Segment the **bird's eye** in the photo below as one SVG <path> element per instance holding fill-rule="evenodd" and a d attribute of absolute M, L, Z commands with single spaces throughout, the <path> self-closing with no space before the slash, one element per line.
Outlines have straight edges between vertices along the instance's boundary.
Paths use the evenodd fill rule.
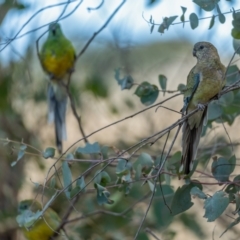
<path fill-rule="evenodd" d="M 204 47 L 202 44 L 200 47 L 201 51 Z"/>

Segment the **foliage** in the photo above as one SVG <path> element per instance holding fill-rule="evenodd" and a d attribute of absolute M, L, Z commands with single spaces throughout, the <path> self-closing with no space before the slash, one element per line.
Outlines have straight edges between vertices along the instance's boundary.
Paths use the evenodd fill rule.
<path fill-rule="evenodd" d="M 16 99 L 12 91 L 27 92 L 29 88 L 25 87 L 18 89 L 18 85 L 9 76 L 2 74 L 0 84 L 0 110 L 13 125 L 21 127 L 8 130 L 8 124 L 4 124 L 4 116 L 1 125 L 4 136 L 1 140 L 4 144 L 3 149 L 13 151 L 14 155 L 10 154 L 8 165 L 12 172 L 18 173 L 18 169 L 28 160 L 37 159 L 39 169 L 43 169 L 45 164 L 48 166 L 46 175 L 42 181 L 34 183 L 34 192 L 41 198 L 48 199 L 42 210 L 35 213 L 30 211 L 22 215 L 18 215 L 16 219 L 19 226 L 29 228 L 39 219 L 50 205 L 56 208 L 61 213 L 62 221 L 60 228 L 64 228 L 71 239 L 148 239 L 152 236 L 161 234 L 166 239 L 176 239 L 178 234 L 171 224 L 176 221 L 188 228 L 200 239 L 206 238 L 206 234 L 193 213 L 189 213 L 189 209 L 194 209 L 198 199 L 202 208 L 196 213 L 205 218 L 207 222 L 213 222 L 220 218 L 224 219 L 224 212 L 235 206 L 235 211 L 231 213 L 238 216 L 222 231 L 221 236 L 229 231 L 240 222 L 240 200 L 239 187 L 240 175 L 234 176 L 234 171 L 237 166 L 238 154 L 232 149 L 240 144 L 229 141 L 227 131 L 214 138 L 211 134 L 221 124 L 230 128 L 234 127 L 240 114 L 240 98 L 239 69 L 236 63 L 230 62 L 226 75 L 226 86 L 222 91 L 219 96 L 208 103 L 207 123 L 202 132 L 202 139 L 207 139 L 208 143 L 200 148 L 198 158 L 189 177 L 180 180 L 179 170 L 181 158 L 181 152 L 175 148 L 175 142 L 183 121 L 182 112 L 169 108 L 179 114 L 179 119 L 171 125 L 140 140 L 131 139 L 132 145 L 124 139 L 120 139 L 117 144 L 107 145 L 103 142 L 95 140 L 96 133 L 102 134 L 103 139 L 110 138 L 103 130 L 133 117 L 155 107 L 159 107 L 173 97 L 183 94 L 187 89 L 182 82 L 172 90 L 168 90 L 169 78 L 159 71 L 155 77 L 155 84 L 144 78 L 140 84 L 128 68 L 122 77 L 123 68 L 115 68 L 114 77 L 121 90 L 134 90 L 133 102 L 138 98 L 143 105 L 148 107 L 86 135 L 83 121 L 84 113 L 80 105 L 81 118 L 76 109 L 74 97 L 78 103 L 78 92 L 73 86 L 67 86 L 69 99 L 73 114 L 78 122 L 82 137 L 75 142 L 62 155 L 57 155 L 54 147 L 42 147 L 48 145 L 48 141 L 37 146 L 35 132 L 28 133 L 24 126 L 24 117 L 21 111 L 11 109 L 11 105 L 20 106 L 19 102 L 27 103 L 25 98 Z M 189 23 L 193 31 L 197 31 L 203 19 L 199 14 L 191 13 L 187 16 L 187 7 L 180 6 L 183 15 L 163 17 L 162 22 L 158 24 L 151 16 L 149 22 L 151 34 L 157 26 L 157 32 L 164 34 L 177 23 L 178 17 L 183 27 Z M 83 94 L 90 92 L 99 99 L 107 99 L 111 93 L 101 74 L 91 73 L 86 79 L 82 90 Z M 220 0 L 192 0 L 193 4 L 203 11 L 211 13 L 209 29 L 213 28 L 217 23 L 224 24 L 226 19 L 219 6 Z M 240 40 L 240 12 L 232 9 L 232 37 Z M 77 56 L 77 60 L 87 49 L 89 45 L 94 39 L 108 24 L 126 1 L 122 1 L 116 10 L 86 44 Z M 36 103 L 45 102 L 43 86 L 37 93 L 31 93 Z M 17 2 L 12 8 L 23 11 L 29 7 Z M 148 7 L 157 7 L 158 0 L 145 1 Z M 150 147 L 158 142 L 160 147 L 155 153 Z M 95 122 L 98 118 L 97 114 L 84 121 Z M 159 102 L 160 98 L 164 97 L 168 94 L 176 94 Z M 205 167 L 211 162 L 210 172 Z M 125 133 L 126 138 L 131 138 L 131 134 Z M 102 2 L 95 10 L 101 9 Z M 177 130 L 174 138 L 173 134 L 175 127 Z M 199 178 L 196 174 L 200 174 L 205 178 Z M 209 185 L 215 186 L 209 191 Z M 5 186 L 5 192 L 10 188 Z M 19 64 L 19 69 L 24 68 Z M 23 141 L 15 141 L 16 138 Z M 38 150 L 37 147 L 45 150 Z"/>

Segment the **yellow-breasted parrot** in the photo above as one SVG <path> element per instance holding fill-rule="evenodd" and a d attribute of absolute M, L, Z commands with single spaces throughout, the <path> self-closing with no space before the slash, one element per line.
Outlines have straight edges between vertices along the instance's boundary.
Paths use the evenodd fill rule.
<path fill-rule="evenodd" d="M 74 66 L 76 58 L 75 50 L 72 44 L 64 35 L 62 31 L 59 23 L 53 23 L 49 25 L 49 32 L 48 37 L 41 49 L 39 56 L 40 61 L 44 71 L 48 74 L 50 78 L 50 82 L 48 88 L 48 103 L 49 107 L 48 114 L 48 118 L 49 122 L 54 121 L 55 125 L 56 144 L 60 153 L 62 152 L 62 140 L 66 140 L 66 124 L 65 120 L 66 116 L 67 100 L 67 92 L 65 87 L 63 84 L 67 84 L 68 77 L 70 73 L 74 70 Z"/>
<path fill-rule="evenodd" d="M 207 107 L 204 105 L 221 91 L 225 84 L 225 74 L 226 70 L 225 66 L 221 62 L 217 50 L 211 43 L 207 42 L 199 42 L 194 45 L 193 52 L 193 56 L 197 57 L 197 63 L 191 70 L 187 78 L 186 90 L 184 93 L 184 106 L 182 110 L 186 115 L 197 108 L 200 110 L 191 116 L 183 123 L 182 136 L 182 153 L 181 164 L 179 172 L 187 175 L 192 169 L 193 165 L 193 161 L 195 160 L 205 118 L 207 114 Z"/>

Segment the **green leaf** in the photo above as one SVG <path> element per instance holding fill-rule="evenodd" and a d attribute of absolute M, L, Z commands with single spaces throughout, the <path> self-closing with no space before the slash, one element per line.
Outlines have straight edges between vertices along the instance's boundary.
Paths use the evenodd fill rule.
<path fill-rule="evenodd" d="M 159 92 L 158 87 L 147 82 L 144 82 L 138 86 L 134 94 L 138 96 L 143 104 L 147 106 L 153 104 L 156 100 L 158 96 Z"/>
<path fill-rule="evenodd" d="M 219 15 L 218 16 L 220 23 L 223 23 L 221 24 L 225 23 L 226 18 L 225 18 L 224 14 L 222 14 L 218 4 L 216 4 L 217 8 L 217 11 Z"/>
<path fill-rule="evenodd" d="M 167 83 L 167 78 L 163 75 L 159 75 L 158 78 L 160 86 L 161 87 L 163 91 L 166 91 Z M 162 94 L 165 95 L 165 92 Z"/>
<path fill-rule="evenodd" d="M 210 30 L 214 25 L 215 21 L 215 15 L 213 15 L 211 19 L 210 24 L 208 29 Z"/>
<path fill-rule="evenodd" d="M 240 223 L 240 217 L 239 217 L 233 221 L 226 229 L 219 237 L 220 238 L 229 230 L 236 225 Z"/>
<path fill-rule="evenodd" d="M 208 115 L 208 120 L 214 120 L 220 117 L 221 116 L 222 116 L 223 111 L 221 106 L 216 102 L 211 102 L 208 106 L 208 110 L 207 117 Z"/>
<path fill-rule="evenodd" d="M 165 28 L 166 29 L 168 30 L 169 26 L 173 23 L 178 16 L 170 16 L 172 17 L 167 17 L 163 18 L 163 21 L 159 27 L 158 32 L 163 33 L 164 33 Z"/>
<path fill-rule="evenodd" d="M 187 8 L 181 6 L 182 12 L 182 14 L 180 18 L 181 22 L 183 22 L 183 26 L 184 26 L 185 18 L 185 13 L 187 9 Z"/>
<path fill-rule="evenodd" d="M 72 153 L 68 153 L 66 156 L 66 161 L 69 161 L 74 160 L 74 157 Z"/>
<path fill-rule="evenodd" d="M 120 185 L 118 188 L 118 189 L 121 193 L 123 191 L 126 197 L 128 194 L 129 194 L 132 187 L 132 183 L 130 182 L 129 184 L 129 180 L 126 179 L 126 181 L 121 181 L 121 180 L 119 177 L 116 182 L 116 184 Z"/>
<path fill-rule="evenodd" d="M 231 173 L 234 171 L 236 164 L 236 156 L 234 155 L 233 154 L 229 160 L 228 159 L 229 163 L 230 166 L 232 168 L 230 169 Z"/>
<path fill-rule="evenodd" d="M 233 180 L 233 184 L 230 184 L 226 187 L 225 192 L 228 193 L 229 197 L 230 202 L 231 201 L 235 201 L 235 194 L 240 191 L 240 186 L 238 186 L 238 185 L 240 181 L 240 175 L 237 175 Z"/>
<path fill-rule="evenodd" d="M 20 228 L 21 227 L 30 228 L 42 215 L 42 211 L 39 211 L 39 210 L 35 213 L 30 210 L 25 210 L 24 212 L 16 217 L 16 220 Z"/>
<path fill-rule="evenodd" d="M 118 83 L 121 87 L 121 90 L 128 89 L 130 89 L 133 85 L 134 81 L 132 77 L 129 75 L 127 75 L 122 78 L 120 78 L 120 72 L 121 68 L 117 68 L 119 69 L 115 69 L 115 78 Z"/>
<path fill-rule="evenodd" d="M 234 94 L 231 90 L 231 92 L 229 92 L 225 94 L 219 99 L 219 103 L 222 105 L 224 105 L 228 107 L 233 103 L 234 99 Z"/>
<path fill-rule="evenodd" d="M 206 0 L 193 0 L 194 4 L 195 3 L 204 10 L 207 11 L 211 11 L 215 8 L 216 4 L 221 0 L 210 0 L 212 1 Z"/>
<path fill-rule="evenodd" d="M 192 29 L 194 29 L 198 27 L 199 22 L 198 17 L 195 13 L 191 13 L 189 17 L 190 25 Z"/>
<path fill-rule="evenodd" d="M 65 193 L 68 199 L 69 198 L 70 200 L 70 193 L 72 189 L 72 176 L 71 171 L 70 169 L 67 161 L 62 161 L 62 165 L 63 181 L 63 185 L 65 189 Z"/>
<path fill-rule="evenodd" d="M 220 192 L 217 192 L 211 197 L 205 200 L 204 204 L 205 212 L 204 217 L 208 219 L 207 221 L 210 222 L 215 221 L 224 211 L 227 207 L 229 203 L 229 199 L 226 193 L 222 191 L 218 191 Z"/>
<path fill-rule="evenodd" d="M 133 78 L 129 75 L 130 76 L 125 76 L 122 80 L 121 85 L 120 83 L 121 87 L 121 90 L 127 89 L 131 89 L 131 87 L 132 87 L 134 82 Z"/>
<path fill-rule="evenodd" d="M 46 204 L 42 210 L 43 211 L 38 210 L 35 212 L 30 211 L 32 210 L 24 210 L 22 214 L 21 214 L 16 217 L 16 221 L 17 221 L 20 227 L 24 227 L 28 229 L 30 229 L 37 220 L 42 217 L 43 214 L 50 205 L 55 198 L 58 193 L 59 192 L 55 192 L 55 193 L 51 198 Z"/>
<path fill-rule="evenodd" d="M 149 180 L 147 180 L 148 185 L 150 190 L 153 192 L 154 190 L 154 184 Z M 156 190 L 156 189 L 155 188 L 155 190 Z"/>
<path fill-rule="evenodd" d="M 98 170 L 95 174 L 94 179 L 94 183 L 100 184 L 100 185 L 105 187 L 107 184 L 111 182 L 111 179 L 108 173 L 105 171 Z"/>
<path fill-rule="evenodd" d="M 233 179 L 233 183 L 236 183 L 235 186 L 238 192 L 239 190 L 240 192 L 240 186 L 238 185 L 240 181 L 240 175 L 238 175 Z"/>
<path fill-rule="evenodd" d="M 222 157 L 220 157 L 217 159 L 213 159 L 211 170 L 212 170 L 212 173 L 215 179 L 219 181 L 219 183 L 225 182 L 229 181 L 229 176 L 234 170 L 236 163 L 236 158 L 234 154 L 229 160 L 226 159 Z"/>
<path fill-rule="evenodd" d="M 101 151 L 100 147 L 98 143 L 99 142 L 96 142 L 92 144 L 88 143 L 86 143 L 86 146 L 82 148 L 83 147 L 78 147 L 76 151 L 78 153 L 87 154 L 100 153 Z"/>
<path fill-rule="evenodd" d="M 165 28 L 166 29 L 163 23 L 161 24 L 160 25 L 158 29 L 158 32 L 163 33 L 164 33 Z"/>
<path fill-rule="evenodd" d="M 83 176 L 79 178 L 78 178 L 76 182 L 76 186 L 80 187 L 81 190 L 82 188 L 84 192 L 85 190 L 86 184 L 85 183 L 84 176 Z"/>
<path fill-rule="evenodd" d="M 119 159 L 116 169 L 116 173 L 118 177 L 122 177 L 130 174 L 132 167 L 132 166 L 131 162 L 128 161 L 124 159 Z"/>
<path fill-rule="evenodd" d="M 230 85 L 237 81 L 239 77 L 239 70 L 237 66 L 236 65 L 232 65 L 228 67 L 226 77 L 227 75 L 227 84 Z"/>
<path fill-rule="evenodd" d="M 154 29 L 155 25 L 154 22 L 154 20 L 150 29 L 150 33 L 152 33 Z"/>
<path fill-rule="evenodd" d="M 42 155 L 45 159 L 52 158 L 53 158 L 55 154 L 55 148 L 49 147 L 45 149 L 43 153 L 42 151 Z"/>
<path fill-rule="evenodd" d="M 200 183 L 195 183 L 191 182 L 190 184 L 186 184 L 181 187 L 178 188 L 174 195 L 171 205 L 172 214 L 175 215 L 176 215 L 183 212 L 187 210 L 193 206 L 193 202 L 191 201 L 191 197 L 190 192 L 193 187 L 196 186 L 201 189 L 202 189 L 202 187 Z"/>
<path fill-rule="evenodd" d="M 76 182 L 76 186 L 71 190 L 70 194 L 71 198 L 75 197 L 79 192 L 85 192 L 85 189 L 86 185 L 84 179 L 84 177 L 79 177 L 81 178 L 78 178 Z"/>
<path fill-rule="evenodd" d="M 153 215 L 155 219 L 155 221 L 154 222 L 159 230 L 165 229 L 165 231 L 167 227 L 171 222 L 173 218 L 173 216 L 170 211 L 166 205 L 166 202 L 169 206 L 169 204 L 172 200 L 174 193 L 174 192 L 171 186 L 167 185 L 162 185 L 161 188 L 159 186 L 155 194 L 156 199 L 154 200 L 152 205 L 153 209 Z M 174 238 L 169 238 L 172 239 Z"/>
<path fill-rule="evenodd" d="M 195 197 L 197 197 L 201 199 L 207 199 L 207 195 L 203 192 L 197 187 L 196 186 L 192 188 L 190 192 L 190 194 L 194 196 Z"/>
<path fill-rule="evenodd" d="M 176 174 L 177 173 L 180 166 L 181 154 L 181 153 L 182 152 L 178 151 L 172 155 L 170 159 L 168 159 L 168 162 L 167 160 L 165 165 L 168 170 L 169 171 L 170 171 Z"/>
<path fill-rule="evenodd" d="M 234 20 L 238 21 L 240 18 L 240 12 L 233 11 L 233 20 Z"/>
<path fill-rule="evenodd" d="M 178 16 L 172 16 L 168 18 L 169 17 L 164 18 L 166 19 L 166 28 L 168 29 L 171 24 L 175 21 Z"/>
<path fill-rule="evenodd" d="M 238 213 L 239 213 L 240 207 L 240 194 L 238 193 L 234 194 L 235 196 L 236 207 L 234 212 L 233 213 L 234 215 Z"/>
<path fill-rule="evenodd" d="M 179 84 L 177 88 L 177 90 L 181 92 L 182 94 L 185 89 L 186 91 L 186 85 L 182 84 Z"/>
<path fill-rule="evenodd" d="M 115 202 L 109 198 L 110 196 L 110 192 L 108 192 L 106 188 L 96 183 L 94 183 L 94 186 L 97 190 L 97 201 L 99 205 L 106 204 L 112 204 Z"/>
<path fill-rule="evenodd" d="M 17 160 L 11 163 L 11 167 L 15 166 L 18 162 L 20 160 L 21 160 L 24 155 L 25 155 L 25 151 L 27 147 L 26 145 L 21 145 L 19 149 L 20 149 L 18 153 Z"/>
<path fill-rule="evenodd" d="M 151 172 L 154 162 L 152 158 L 149 154 L 145 153 L 142 153 L 138 158 L 133 165 L 133 167 L 136 171 L 138 174 L 135 175 L 135 178 L 138 179 L 141 177 L 141 174 L 146 175 Z"/>
<path fill-rule="evenodd" d="M 69 198 L 71 199 L 75 197 L 81 190 L 82 189 L 78 186 L 76 186 L 70 191 L 70 195 Z"/>
<path fill-rule="evenodd" d="M 52 204 L 56 197 L 59 193 L 59 191 L 56 191 L 51 197 L 49 201 L 45 204 L 42 210 L 43 214 L 47 209 L 48 208 L 49 208 L 51 204 Z"/>
<path fill-rule="evenodd" d="M 235 28 L 233 28 L 231 32 L 232 37 L 236 39 L 240 39 L 240 30 L 238 30 Z"/>
<path fill-rule="evenodd" d="M 56 185 L 56 178 L 54 175 L 51 179 L 50 184 L 49 188 L 50 186 L 50 189 L 54 189 Z"/>
<path fill-rule="evenodd" d="M 225 23 L 226 19 L 224 14 L 219 14 L 218 18 L 219 18 L 220 23 L 223 23 L 221 24 Z"/>
<path fill-rule="evenodd" d="M 155 4 L 160 2 L 162 0 L 148 0 L 146 1 L 147 3 L 148 8 L 149 7 Z"/>
<path fill-rule="evenodd" d="M 239 35 L 238 37 L 240 30 L 240 14 L 239 12 L 235 12 L 234 10 L 233 14 L 233 18 L 232 25 L 233 25 L 232 34 L 233 37 L 239 39 Z M 233 36 L 233 34 L 235 35 L 237 36 Z"/>
<path fill-rule="evenodd" d="M 236 53 L 239 54 L 240 54 L 240 40 L 233 38 L 233 47 Z"/>

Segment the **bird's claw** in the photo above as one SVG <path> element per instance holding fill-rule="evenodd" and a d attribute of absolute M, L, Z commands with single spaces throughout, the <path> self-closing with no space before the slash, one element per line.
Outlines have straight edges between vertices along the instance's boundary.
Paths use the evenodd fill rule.
<path fill-rule="evenodd" d="M 203 111 L 204 111 L 205 107 L 205 105 L 200 103 L 199 102 L 197 106 L 198 110 Z"/>

